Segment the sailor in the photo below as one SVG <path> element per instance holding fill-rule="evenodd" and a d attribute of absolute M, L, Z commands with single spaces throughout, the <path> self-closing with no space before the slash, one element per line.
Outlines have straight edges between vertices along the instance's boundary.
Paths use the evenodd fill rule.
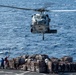
<path fill-rule="evenodd" d="M 5 58 L 5 68 L 8 68 L 9 67 L 9 63 L 7 55 Z"/>
<path fill-rule="evenodd" d="M 4 70 L 4 60 L 5 59 L 1 58 L 1 66 Z"/>

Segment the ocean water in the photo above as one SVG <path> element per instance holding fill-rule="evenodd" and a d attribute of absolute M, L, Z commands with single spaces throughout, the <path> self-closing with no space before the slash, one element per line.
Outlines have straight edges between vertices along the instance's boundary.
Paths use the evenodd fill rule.
<path fill-rule="evenodd" d="M 76 12 L 64 12 L 60 13 L 56 12 L 45 12 L 48 14 L 51 19 L 50 26 L 50 28 L 55 29 L 57 29 L 57 34 L 45 34 L 45 39 L 43 42 L 42 38 L 42 34 L 32 34 L 30 31 L 31 17 L 34 13 L 38 13 L 39 12 L 31 11 L 19 10 L 15 9 L 0 7 L 0 58 L 3 57 L 10 55 L 10 59 L 11 58 L 26 54 L 46 54 L 50 56 L 51 57 L 56 57 L 60 58 L 64 56 L 72 56 L 76 62 Z M 20 7 L 29 8 L 38 8 L 45 7 L 50 10 L 59 9 L 64 10 L 62 9 L 67 9 L 71 10 L 76 9 L 76 0 L 0 0 L 0 4 L 3 5 L 7 5 Z"/>

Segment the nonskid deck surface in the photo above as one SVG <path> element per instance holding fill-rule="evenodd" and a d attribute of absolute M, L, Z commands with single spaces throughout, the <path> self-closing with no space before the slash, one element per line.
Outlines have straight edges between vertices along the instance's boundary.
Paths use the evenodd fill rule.
<path fill-rule="evenodd" d="M 4 69 L 0 69 L 0 75 L 76 75 L 76 73 L 68 73 L 62 74 L 64 73 L 58 74 L 47 74 L 34 72 L 27 71 L 15 70 L 10 70 Z"/>

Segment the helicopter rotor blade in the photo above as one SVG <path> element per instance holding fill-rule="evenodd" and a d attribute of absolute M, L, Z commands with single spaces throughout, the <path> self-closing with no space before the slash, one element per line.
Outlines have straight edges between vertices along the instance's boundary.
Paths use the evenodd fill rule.
<path fill-rule="evenodd" d="M 51 12 L 76 12 L 76 10 L 48 10 Z"/>
<path fill-rule="evenodd" d="M 34 10 L 35 12 L 36 9 L 27 8 L 23 8 L 12 6 L 4 5 L 0 5 L 0 7 L 12 8 L 15 9 L 26 10 Z"/>
<path fill-rule="evenodd" d="M 31 10 L 41 12 L 76 12 L 76 10 L 48 10 L 44 8 L 37 9 L 25 8 L 18 7 L 5 5 L 0 5 L 0 7 L 13 8 L 14 9 L 27 10 Z"/>
<path fill-rule="evenodd" d="M 1 7 L 11 8 L 15 9 L 26 10 L 31 10 L 41 12 L 46 12 L 44 11 L 48 12 L 50 10 L 46 10 L 45 8 L 36 9 L 26 8 L 17 7 L 13 6 L 1 5 L 0 6 Z"/>

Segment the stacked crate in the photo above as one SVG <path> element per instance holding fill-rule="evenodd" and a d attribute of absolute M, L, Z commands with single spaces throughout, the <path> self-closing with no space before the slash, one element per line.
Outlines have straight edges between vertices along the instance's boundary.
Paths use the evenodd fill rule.
<path fill-rule="evenodd" d="M 23 64 L 21 70 L 26 71 L 27 71 L 27 65 L 25 64 Z"/>
<path fill-rule="evenodd" d="M 47 67 L 45 61 L 41 60 L 42 61 L 39 61 L 38 65 L 39 73 L 46 73 L 47 69 Z"/>
<path fill-rule="evenodd" d="M 14 63 L 13 59 L 11 60 L 9 60 L 9 67 L 10 69 L 14 69 Z"/>
<path fill-rule="evenodd" d="M 60 59 L 54 57 L 49 59 L 50 58 L 46 55 L 42 55 L 38 54 L 40 55 L 36 54 L 38 55 L 27 56 L 23 56 L 21 57 L 25 59 L 25 63 L 19 66 L 20 68 L 18 69 L 21 69 L 25 71 L 29 71 L 43 73 L 54 73 L 67 72 L 76 72 L 76 64 L 74 61 L 73 63 L 73 58 L 69 56 L 65 56 Z M 13 69 L 14 69 L 14 60 L 12 59 L 13 60 L 9 60 L 9 67 Z M 17 65 L 18 63 L 18 61 L 20 57 L 16 58 L 15 57 L 16 60 Z"/>
<path fill-rule="evenodd" d="M 47 72 L 49 73 L 53 73 L 52 64 L 53 64 L 52 61 L 48 61 L 47 66 Z"/>
<path fill-rule="evenodd" d="M 73 57 L 67 56 L 65 56 L 61 58 L 61 61 L 68 62 L 73 62 Z"/>
<path fill-rule="evenodd" d="M 27 68 L 27 70 L 30 71 L 31 69 L 31 59 L 27 59 L 27 64 L 26 62 Z"/>
<path fill-rule="evenodd" d="M 63 57 L 62 57 L 60 62 L 59 63 L 59 72 L 72 72 L 73 70 L 74 65 L 73 64 L 73 58 L 69 56 L 65 56 Z"/>
<path fill-rule="evenodd" d="M 37 62 L 34 60 L 35 61 L 31 61 L 31 63 L 30 67 L 31 67 L 30 71 L 35 72 L 36 72 L 36 66 Z"/>

